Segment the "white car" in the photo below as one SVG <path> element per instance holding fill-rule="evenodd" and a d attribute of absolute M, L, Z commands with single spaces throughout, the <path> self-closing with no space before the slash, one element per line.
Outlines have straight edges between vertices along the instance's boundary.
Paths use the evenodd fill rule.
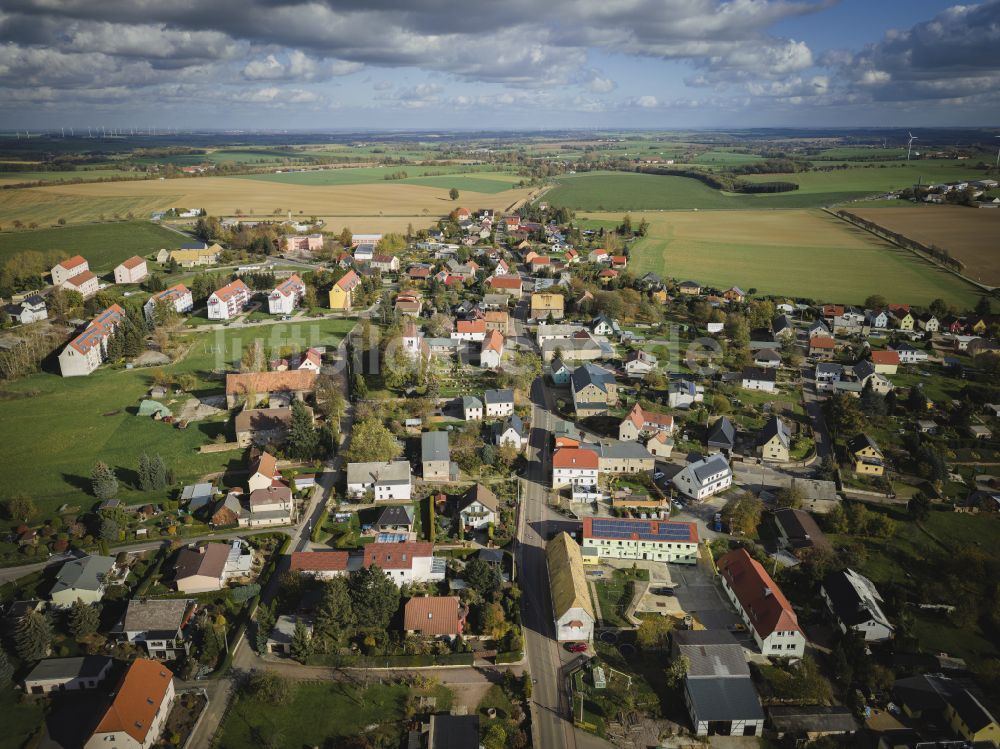
<path fill-rule="evenodd" d="M 664 472 L 660 471 L 656 471 L 653 475 L 653 479 L 655 480 L 659 480 L 663 478 L 665 476 Z"/>

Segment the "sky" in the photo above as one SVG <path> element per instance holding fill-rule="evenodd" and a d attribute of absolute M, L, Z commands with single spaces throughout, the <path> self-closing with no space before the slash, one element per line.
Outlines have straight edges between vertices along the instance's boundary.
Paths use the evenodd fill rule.
<path fill-rule="evenodd" d="M 357 129 L 503 129 L 990 126 L 1000 124 L 1000 0 L 961 5 L 931 0 L 311 0 L 0 0 L 0 128 L 139 127 L 264 130 Z"/>

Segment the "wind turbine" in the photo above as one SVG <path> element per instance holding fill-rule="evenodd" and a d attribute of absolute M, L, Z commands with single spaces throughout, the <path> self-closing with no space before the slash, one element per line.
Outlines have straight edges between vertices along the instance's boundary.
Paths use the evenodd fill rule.
<path fill-rule="evenodd" d="M 919 139 L 915 136 L 908 132 L 909 137 L 908 144 L 907 161 L 909 161 L 911 153 L 913 141 Z"/>

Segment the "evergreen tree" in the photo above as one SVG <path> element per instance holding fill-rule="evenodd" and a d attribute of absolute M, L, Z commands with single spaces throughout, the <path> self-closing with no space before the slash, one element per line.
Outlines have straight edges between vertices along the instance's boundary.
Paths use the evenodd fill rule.
<path fill-rule="evenodd" d="M 147 492 L 153 490 L 150 461 L 150 456 L 145 452 L 140 455 L 138 465 L 137 471 L 139 482 L 139 487 L 142 491 Z"/>
<path fill-rule="evenodd" d="M 6 650 L 0 647 L 0 688 L 6 688 L 12 680 L 14 671 L 14 670 Z"/>
<path fill-rule="evenodd" d="M 266 651 L 268 639 L 275 623 L 275 617 L 271 607 L 262 604 L 258 609 L 256 615 L 256 648 L 258 652 L 262 654 Z"/>
<path fill-rule="evenodd" d="M 123 336 L 121 330 L 121 325 L 113 330 L 112 334 L 108 338 L 106 345 L 106 357 L 108 361 L 114 362 L 120 360 L 123 355 Z"/>
<path fill-rule="evenodd" d="M 293 658 L 304 664 L 313 651 L 312 641 L 308 630 L 305 624 L 301 620 L 296 622 L 290 647 L 291 654 Z"/>
<path fill-rule="evenodd" d="M 314 626 L 314 638 L 325 645 L 329 643 L 338 643 L 353 630 L 356 622 L 347 580 L 343 577 L 335 577 L 325 584 L 322 597 L 316 612 Z"/>
<path fill-rule="evenodd" d="M 102 541 L 109 542 L 119 541 L 120 535 L 120 526 L 113 518 L 105 518 L 101 521 L 99 534 Z"/>
<path fill-rule="evenodd" d="M 92 489 L 93 493 L 98 499 L 105 500 L 114 498 L 118 492 L 118 482 L 113 469 L 102 461 L 98 461 L 93 468 L 91 475 Z"/>
<path fill-rule="evenodd" d="M 290 456 L 298 460 L 311 460 L 316 456 L 318 445 L 318 433 L 312 423 L 312 417 L 304 404 L 298 400 L 294 400 L 292 406 L 292 417 L 288 437 L 288 452 Z"/>
<path fill-rule="evenodd" d="M 68 624 L 70 633 L 77 639 L 93 634 L 97 631 L 99 624 L 99 612 L 96 606 L 86 603 L 78 598 L 72 605 L 69 614 L 69 622 Z"/>
<path fill-rule="evenodd" d="M 354 375 L 353 392 L 356 399 L 362 399 L 367 397 L 368 393 L 367 385 L 362 374 L 358 373 Z"/>
<path fill-rule="evenodd" d="M 170 483 L 169 478 L 169 472 L 161 455 L 155 455 L 150 460 L 151 477 L 154 490 L 164 489 Z"/>
<path fill-rule="evenodd" d="M 21 660 L 34 662 L 46 657 L 49 653 L 52 637 L 51 627 L 47 618 L 42 612 L 32 611 L 22 617 L 17 627 L 15 637 L 17 654 Z"/>
<path fill-rule="evenodd" d="M 357 618 L 359 626 L 379 630 L 386 630 L 389 624 L 399 607 L 400 597 L 400 590 L 378 565 L 373 565 L 368 568 L 358 570 L 351 575 L 349 582 L 349 590 L 353 610 Z"/>

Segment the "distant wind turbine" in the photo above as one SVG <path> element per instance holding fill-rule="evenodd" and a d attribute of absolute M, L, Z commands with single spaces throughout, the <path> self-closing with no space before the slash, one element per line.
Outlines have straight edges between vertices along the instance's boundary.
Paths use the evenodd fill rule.
<path fill-rule="evenodd" d="M 918 138 L 917 136 L 913 136 L 912 133 L 907 132 L 909 136 L 908 145 L 907 160 L 909 161 L 910 159 L 913 141 L 917 140 Z"/>

